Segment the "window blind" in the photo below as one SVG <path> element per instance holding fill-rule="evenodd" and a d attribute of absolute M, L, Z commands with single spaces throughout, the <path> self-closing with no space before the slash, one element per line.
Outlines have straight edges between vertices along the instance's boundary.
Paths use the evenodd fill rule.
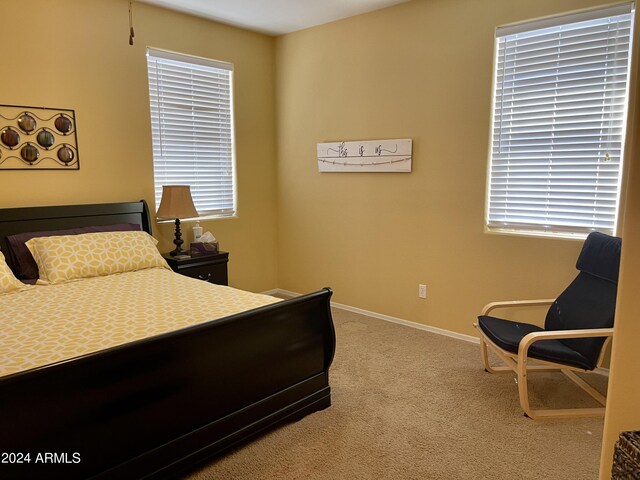
<path fill-rule="evenodd" d="M 148 48 L 147 58 L 153 151 L 156 207 L 160 204 L 163 185 L 190 185 L 195 207 L 200 215 L 233 215 L 236 207 L 233 142 L 232 71 L 231 64 Z"/>
<path fill-rule="evenodd" d="M 632 4 L 607 9 L 549 19 L 497 30 L 493 122 L 487 209 L 487 226 L 491 229 L 585 234 L 594 230 L 613 234 L 616 227 L 626 114 L 632 19 Z"/>

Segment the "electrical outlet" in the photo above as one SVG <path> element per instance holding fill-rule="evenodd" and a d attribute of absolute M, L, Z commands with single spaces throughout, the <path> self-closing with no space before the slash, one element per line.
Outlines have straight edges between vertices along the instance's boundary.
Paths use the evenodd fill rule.
<path fill-rule="evenodd" d="M 418 294 L 420 298 L 426 299 L 427 295 L 427 286 L 424 284 L 419 284 L 419 289 Z"/>

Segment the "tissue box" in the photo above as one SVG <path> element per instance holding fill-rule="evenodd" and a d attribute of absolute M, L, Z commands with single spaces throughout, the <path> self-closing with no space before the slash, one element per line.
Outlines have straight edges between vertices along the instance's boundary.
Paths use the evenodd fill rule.
<path fill-rule="evenodd" d="M 190 253 L 192 257 L 197 256 L 211 255 L 215 255 L 219 253 L 219 249 L 218 242 L 211 243 L 201 242 L 196 243 L 190 243 Z"/>

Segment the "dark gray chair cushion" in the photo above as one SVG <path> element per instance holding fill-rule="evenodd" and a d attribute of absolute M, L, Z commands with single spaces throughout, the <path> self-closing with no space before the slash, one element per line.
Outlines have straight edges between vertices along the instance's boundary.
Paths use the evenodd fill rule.
<path fill-rule="evenodd" d="M 525 323 L 518 323 L 490 316 L 478 316 L 479 326 L 491 341 L 504 350 L 517 354 L 519 345 L 523 337 L 529 333 L 544 331 L 541 327 Z M 528 352 L 528 357 L 559 363 L 591 371 L 595 366 L 579 353 L 558 340 L 542 340 L 532 344 Z"/>
<path fill-rule="evenodd" d="M 547 313 L 545 321 L 545 330 L 570 330 L 590 328 L 613 328 L 617 285 L 582 271 L 556 300 Z M 585 338 L 583 339 L 566 339 L 560 340 L 570 348 L 577 351 L 588 360 L 595 367 L 605 338 Z"/>

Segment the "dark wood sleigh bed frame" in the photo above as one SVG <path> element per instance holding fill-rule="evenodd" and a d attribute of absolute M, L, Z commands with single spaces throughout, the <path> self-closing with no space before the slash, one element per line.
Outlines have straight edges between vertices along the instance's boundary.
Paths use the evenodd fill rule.
<path fill-rule="evenodd" d="M 176 331 L 0 378 L 0 454 L 15 453 L 8 463 L 0 463 L 0 478 L 161 478 L 174 477 L 200 463 L 272 427 L 330 406 L 331 401 L 328 374 L 335 350 L 335 335 L 330 310 L 331 290 L 327 288 L 317 292 Z M 6 237 L 10 234 L 122 223 L 136 223 L 151 234 L 149 214 L 145 201 L 126 203 L 0 209 L 0 247 L 9 261 Z M 10 463 L 28 452 L 30 463 Z"/>

